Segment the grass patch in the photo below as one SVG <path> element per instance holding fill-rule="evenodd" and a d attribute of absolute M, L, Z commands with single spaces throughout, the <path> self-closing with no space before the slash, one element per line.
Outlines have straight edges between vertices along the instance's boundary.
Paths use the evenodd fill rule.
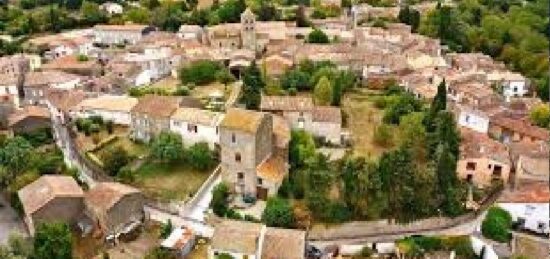
<path fill-rule="evenodd" d="M 202 171 L 193 169 L 190 165 L 183 162 L 174 163 L 170 164 L 157 162 L 148 161 L 135 171 L 135 180 L 134 184 L 143 191 L 146 195 L 162 200 L 188 200 L 200 187 L 209 176 L 212 168 Z"/>
<path fill-rule="evenodd" d="M 145 144 L 137 143 L 124 136 L 120 136 L 116 140 L 104 146 L 100 149 L 93 153 L 97 156 L 101 158 L 101 154 L 110 148 L 118 146 L 120 146 L 127 151 L 130 156 L 137 157 L 144 157 L 149 154 L 148 153 L 148 148 Z"/>
<path fill-rule="evenodd" d="M 383 124 L 382 119 L 384 114 L 384 110 L 376 107 L 375 102 L 378 97 L 373 93 L 369 92 L 365 93 L 359 92 L 355 92 L 345 96 L 345 99 L 342 103 L 342 108 L 347 117 L 347 126 L 351 133 L 353 144 L 353 155 L 360 156 L 378 158 L 384 151 L 388 151 L 390 148 L 380 146 L 375 143 L 374 138 L 376 129 L 379 125 Z"/>

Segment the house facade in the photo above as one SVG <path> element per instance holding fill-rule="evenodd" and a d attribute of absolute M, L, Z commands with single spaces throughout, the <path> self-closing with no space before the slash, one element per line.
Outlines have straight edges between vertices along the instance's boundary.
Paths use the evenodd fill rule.
<path fill-rule="evenodd" d="M 138 98 L 123 96 L 100 96 L 95 98 L 90 98 L 83 101 L 74 109 L 73 116 L 79 118 L 87 118 L 91 116 L 98 116 L 102 117 L 104 121 L 111 121 L 115 124 L 127 126 L 131 125 L 131 110 L 138 102 Z"/>
<path fill-rule="evenodd" d="M 482 111 L 478 110 L 471 109 L 466 107 L 460 107 L 458 113 L 457 124 L 462 127 L 468 128 L 477 132 L 487 134 L 489 129 L 489 121 L 490 121 L 489 117 L 485 115 Z"/>
<path fill-rule="evenodd" d="M 170 130 L 170 117 L 180 106 L 181 99 L 177 97 L 167 96 L 161 96 L 147 95 L 139 99 L 138 103 L 131 109 L 131 130 L 130 135 L 132 139 L 148 142 L 163 131 L 167 131 Z"/>
<path fill-rule="evenodd" d="M 94 42 L 99 44 L 108 45 L 124 45 L 128 44 L 133 45 L 140 41 L 142 37 L 146 35 L 152 31 L 154 31 L 153 27 L 145 25 L 130 24 L 128 25 L 97 25 L 93 27 L 94 33 Z"/>
<path fill-rule="evenodd" d="M 40 223 L 49 222 L 62 222 L 70 224 L 75 224 L 84 207 L 83 200 L 84 192 L 72 177 L 68 176 L 52 175 L 45 175 L 18 191 L 18 195 L 24 210 L 25 215 L 24 220 L 31 235 L 34 235 L 35 229 Z"/>
<path fill-rule="evenodd" d="M 498 206 L 509 212 L 512 217 L 513 222 L 521 229 L 535 233 L 548 235 L 550 232 L 549 222 L 548 220 L 550 216 L 549 213 L 550 209 L 548 201 L 550 200 L 550 191 L 548 188 L 548 184 L 544 182 L 530 182 L 518 186 L 513 190 L 506 190 L 497 201 Z"/>
<path fill-rule="evenodd" d="M 279 146 L 274 128 L 273 118 L 270 114 L 234 108 L 227 111 L 225 116 L 220 125 L 221 168 L 223 181 L 228 183 L 230 187 L 234 192 L 243 197 L 248 196 L 252 196 L 261 199 L 265 199 L 269 196 L 275 195 L 282 182 L 284 176 L 288 174 L 288 163 L 285 157 L 280 156 L 277 151 Z"/>
<path fill-rule="evenodd" d="M 183 140 L 184 145 L 188 147 L 199 142 L 206 142 L 212 151 L 218 144 L 220 136 L 219 131 L 219 125 L 223 118 L 223 114 L 206 110 L 202 110 L 197 108 L 191 108 L 181 107 L 183 108 L 178 108 L 170 118 L 170 130 L 181 135 Z"/>
<path fill-rule="evenodd" d="M 508 150 L 506 146 L 490 138 L 485 134 L 468 129 L 462 127 L 461 136 L 460 157 L 457 164 L 457 174 L 459 178 L 480 187 L 486 187 L 491 185 L 495 181 L 501 181 L 506 184 L 509 180 L 511 166 L 511 162 L 509 158 Z"/>
<path fill-rule="evenodd" d="M 42 71 L 38 72 L 30 72 L 25 75 L 23 83 L 23 90 L 24 96 L 22 104 L 25 105 L 45 105 L 46 103 L 45 96 L 48 89 L 53 89 L 70 90 L 76 88 L 81 82 L 81 77 L 73 74 L 66 73 L 59 71 Z"/>
<path fill-rule="evenodd" d="M 106 235 L 112 235 L 124 232 L 125 228 L 137 223 L 141 223 L 144 219 L 144 214 L 143 207 L 145 203 L 143 194 L 136 188 L 116 182 L 103 182 L 97 184 L 86 193 L 84 198 L 85 210 L 86 215 L 90 217 L 98 228 Z"/>

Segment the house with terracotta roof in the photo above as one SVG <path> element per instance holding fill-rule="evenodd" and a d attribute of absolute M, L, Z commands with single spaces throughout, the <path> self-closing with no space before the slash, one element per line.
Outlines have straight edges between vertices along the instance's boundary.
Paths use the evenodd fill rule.
<path fill-rule="evenodd" d="M 62 89 L 66 90 L 75 89 L 81 82 L 81 77 L 77 75 L 55 70 L 48 71 L 44 71 L 30 72 L 25 75 L 23 83 L 23 90 L 24 94 L 23 103 L 25 105 L 46 105 L 46 92 L 50 89 Z"/>
<path fill-rule="evenodd" d="M 342 121 L 341 112 L 338 107 L 322 106 L 315 106 L 311 97 L 295 96 L 268 96 L 262 95 L 261 100 L 260 109 L 265 112 L 269 112 L 281 116 L 286 119 L 292 129 L 301 129 L 306 131 L 317 137 L 321 138 L 325 141 L 334 144 L 341 144 L 341 127 Z"/>
<path fill-rule="evenodd" d="M 278 150 L 287 150 L 290 139 L 288 129 L 280 129 L 286 126 L 280 123 L 274 124 L 273 115 L 266 113 L 234 108 L 228 110 L 219 127 L 220 131 L 221 164 L 222 178 L 239 197 L 251 196 L 265 200 L 269 196 L 275 195 L 282 182 L 283 178 L 288 174 L 288 157 Z"/>
<path fill-rule="evenodd" d="M 179 107 L 187 107 L 200 108 L 201 104 L 199 101 L 191 97 L 160 96 L 152 95 L 147 95 L 139 98 L 138 102 L 131 110 L 131 123 L 130 136 L 134 139 L 148 142 L 163 131 L 170 131 L 170 118 Z"/>
<path fill-rule="evenodd" d="M 549 220 L 550 215 L 549 214 L 550 209 L 549 205 L 550 197 L 550 190 L 547 182 L 526 182 L 517 186 L 513 189 L 509 189 L 505 190 L 497 201 L 498 206 L 509 212 L 512 217 L 512 220 L 517 224 L 518 228 L 539 234 L 543 234 L 547 235 L 550 233 Z"/>
<path fill-rule="evenodd" d="M 118 45 L 135 44 L 142 39 L 142 37 L 155 30 L 155 28 L 147 25 L 131 24 L 126 24 L 124 25 L 95 25 L 93 29 L 94 35 L 94 42 L 99 44 L 108 45 Z"/>
<path fill-rule="evenodd" d="M 515 116 L 505 112 L 501 112 L 490 117 L 489 134 L 496 139 L 504 143 L 507 143 L 521 141 L 550 141 L 550 132 L 546 129 L 534 125 L 524 116 Z"/>
<path fill-rule="evenodd" d="M 44 107 L 34 106 L 28 106 L 16 111 L 8 117 L 8 126 L 11 135 L 14 135 L 22 133 L 28 133 L 33 132 L 39 129 L 50 128 L 51 126 L 51 121 L 50 114 L 48 109 Z"/>
<path fill-rule="evenodd" d="M 71 117 L 70 114 L 75 108 L 79 104 L 84 100 L 89 97 L 88 94 L 81 90 L 72 90 L 54 89 L 50 89 L 45 93 L 46 99 L 46 104 L 50 112 L 51 116 L 57 118 L 63 123 L 69 121 Z"/>
<path fill-rule="evenodd" d="M 0 74 L 0 97 L 4 97 L 4 100 L 9 101 L 7 100 L 12 101 L 12 107 L 14 108 L 18 108 L 19 106 L 20 101 L 19 94 L 19 89 L 20 81 L 15 75 L 5 74 Z"/>
<path fill-rule="evenodd" d="M 219 144 L 219 125 L 224 117 L 225 116 L 221 113 L 196 108 L 182 107 L 176 110 L 172 115 L 170 119 L 170 130 L 181 135 L 184 145 L 187 147 L 200 142 L 206 142 L 212 150 Z"/>
<path fill-rule="evenodd" d="M 272 54 L 263 59 L 261 63 L 261 67 L 265 70 L 266 74 L 272 77 L 280 77 L 294 65 L 294 61 L 290 58 L 277 54 Z"/>
<path fill-rule="evenodd" d="M 83 199 L 84 193 L 73 177 L 57 175 L 44 175 L 37 180 L 29 184 L 18 191 L 18 196 L 21 202 L 25 216 L 24 220 L 31 235 L 34 235 L 35 229 L 40 223 L 51 222 L 62 222 L 70 224 L 75 224 L 82 212 L 84 207 Z"/>
<path fill-rule="evenodd" d="M 460 156 L 457 165 L 457 174 L 459 178 L 480 187 L 486 187 L 491 185 L 495 181 L 501 181 L 506 184 L 509 180 L 511 164 L 507 147 L 503 144 L 490 138 L 485 134 L 481 133 L 465 128 L 461 128 Z"/>
<path fill-rule="evenodd" d="M 79 60 L 78 56 L 72 55 L 67 55 L 53 60 L 43 65 L 42 66 L 42 70 L 47 71 L 54 70 L 62 71 L 62 72 L 85 76 L 99 76 L 102 71 L 102 66 L 96 59 L 90 58 L 87 60 Z"/>
<path fill-rule="evenodd" d="M 95 185 L 84 195 L 85 213 L 94 222 L 95 226 L 105 235 L 114 235 L 125 232 L 130 227 L 140 223 L 144 220 L 144 213 L 143 209 L 144 203 L 144 197 L 140 190 L 117 182 L 103 182 Z"/>
<path fill-rule="evenodd" d="M 129 126 L 131 123 L 131 110 L 138 102 L 137 98 L 126 96 L 113 96 L 105 95 L 86 99 L 79 103 L 71 112 L 72 116 L 78 118 L 87 118 L 91 116 L 98 116 L 102 117 L 104 121 L 111 121 L 115 124 Z"/>
<path fill-rule="evenodd" d="M 515 174 L 515 183 L 520 183 L 524 181 L 535 181 L 548 182 L 550 179 L 550 149 L 547 142 L 539 141 L 521 141 L 519 142 L 514 142 L 509 144 L 510 154 L 514 166 Z"/>
<path fill-rule="evenodd" d="M 265 225 L 258 223 L 229 220 L 224 220 L 214 227 L 215 228 L 211 243 L 208 249 L 208 258 L 213 259 L 222 254 L 227 254 L 235 258 L 277 259 L 279 258 L 292 259 L 305 259 L 306 235 L 305 231 L 300 230 L 286 229 L 267 227 Z"/>

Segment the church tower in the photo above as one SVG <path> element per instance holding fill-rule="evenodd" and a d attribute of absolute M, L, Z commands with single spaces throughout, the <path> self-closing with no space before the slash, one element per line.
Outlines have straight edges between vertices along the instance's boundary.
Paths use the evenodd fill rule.
<path fill-rule="evenodd" d="M 253 12 L 248 7 L 241 15 L 241 33 L 242 47 L 256 52 L 257 48 L 256 35 L 255 26 L 256 18 Z"/>

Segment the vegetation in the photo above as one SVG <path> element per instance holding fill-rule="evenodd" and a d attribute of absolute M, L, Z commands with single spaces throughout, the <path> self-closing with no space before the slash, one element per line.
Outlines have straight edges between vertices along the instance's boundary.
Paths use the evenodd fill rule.
<path fill-rule="evenodd" d="M 101 159 L 103 163 L 103 168 L 112 176 L 117 176 L 120 172 L 123 167 L 127 165 L 130 161 L 130 157 L 127 150 L 120 146 L 112 147 L 105 150 L 105 152 L 101 153 Z"/>
<path fill-rule="evenodd" d="M 510 240 L 511 236 L 510 230 L 512 226 L 512 218 L 510 214 L 505 210 L 499 207 L 491 207 L 488 211 L 486 216 L 482 223 L 482 233 L 484 237 L 500 242 L 506 242 Z"/>
<path fill-rule="evenodd" d="M 204 85 L 218 80 L 225 83 L 233 81 L 234 79 L 225 66 L 215 61 L 204 60 L 200 60 L 193 63 L 187 66 L 182 68 L 179 72 L 179 76 L 183 85 L 191 84 L 198 85 Z"/>
<path fill-rule="evenodd" d="M 261 92 L 264 87 L 265 89 L 265 83 L 260 71 L 255 62 L 253 61 L 251 65 L 244 71 L 243 76 L 243 94 L 241 100 L 245 105 L 247 109 L 251 109 L 255 110 L 259 108 L 260 103 L 261 99 Z"/>
<path fill-rule="evenodd" d="M 473 0 L 458 2 L 456 8 L 442 5 L 421 18 L 419 32 L 426 35 L 439 38 L 453 50 L 460 52 L 482 52 L 499 60 L 506 62 L 511 69 L 520 72 L 533 80 L 539 95 L 543 100 L 548 100 L 548 47 L 547 32 L 548 22 L 547 18 L 548 10 L 547 1 L 541 0 L 528 1 L 524 3 L 520 1 L 493 1 Z"/>
<path fill-rule="evenodd" d="M 47 258 L 72 259 L 72 244 L 73 244 L 71 231 L 68 225 L 63 223 L 44 223 L 37 226 L 33 244 L 34 250 L 34 257 L 39 258 Z"/>
<path fill-rule="evenodd" d="M 227 202 L 229 202 L 227 200 L 229 196 L 229 188 L 225 183 L 221 183 L 214 187 L 212 194 L 213 193 L 212 199 L 210 203 L 210 206 L 213 210 L 214 214 L 219 215 L 217 216 L 222 216 L 226 215 L 227 211 L 229 210 Z"/>
<path fill-rule="evenodd" d="M 289 228 L 293 227 L 294 222 L 294 218 L 293 211 L 292 207 L 288 200 L 280 198 L 274 197 L 268 199 L 265 209 L 262 216 L 262 219 L 268 227 L 274 227 Z"/>
<path fill-rule="evenodd" d="M 172 232 L 174 228 L 174 227 L 171 220 L 169 219 L 167 222 L 162 224 L 160 230 L 160 238 L 164 239 L 168 238 L 168 237 Z"/>
<path fill-rule="evenodd" d="M 151 146 L 151 154 L 152 158 L 159 160 L 163 162 L 174 162 L 182 158 L 183 154 L 183 144 L 182 139 L 180 135 L 175 133 L 165 131 L 162 132 L 156 137 L 154 139 Z"/>
<path fill-rule="evenodd" d="M 549 108 L 547 104 L 539 104 L 531 109 L 529 116 L 531 122 L 540 127 L 546 128 L 549 126 L 550 120 L 550 106 Z"/>
<path fill-rule="evenodd" d="M 417 32 L 418 28 L 420 24 L 420 14 L 418 10 L 410 8 L 408 5 L 401 9 L 398 15 L 398 20 L 402 23 L 404 23 L 411 26 L 411 30 L 413 33 Z"/>
<path fill-rule="evenodd" d="M 23 237 L 18 234 L 13 233 L 9 235 L 8 240 L 6 245 L 0 245 L 0 258 L 12 259 L 21 258 L 31 258 L 33 250 L 32 243 L 27 240 Z"/>
<path fill-rule="evenodd" d="M 307 37 L 307 42 L 310 43 L 325 44 L 330 43 L 330 39 L 329 38 L 322 30 L 318 29 L 315 29 L 309 33 Z"/>
<path fill-rule="evenodd" d="M 0 160 L 1 164 L 5 167 L 4 175 L 2 178 L 4 184 L 9 184 L 26 169 L 30 166 L 30 162 L 29 158 L 32 152 L 32 146 L 27 140 L 22 137 L 14 137 L 6 140 L 3 146 L 0 150 Z"/>
<path fill-rule="evenodd" d="M 198 170 L 205 170 L 211 168 L 215 161 L 213 154 L 206 142 L 201 142 L 193 145 L 186 151 L 186 157 L 185 155 L 186 160 L 190 163 L 192 167 Z"/>
<path fill-rule="evenodd" d="M 427 253 L 441 251 L 454 251 L 459 258 L 476 258 L 476 254 L 473 250 L 470 240 L 468 236 L 449 236 L 445 237 L 433 236 L 415 236 L 411 237 L 408 237 L 397 241 L 397 245 L 402 252 L 405 253 L 406 257 L 423 257 Z"/>
<path fill-rule="evenodd" d="M 332 88 L 331 83 L 327 77 L 322 77 L 318 82 L 315 87 L 313 95 L 314 97 L 315 104 L 321 106 L 325 106 L 330 104 L 332 100 Z"/>

